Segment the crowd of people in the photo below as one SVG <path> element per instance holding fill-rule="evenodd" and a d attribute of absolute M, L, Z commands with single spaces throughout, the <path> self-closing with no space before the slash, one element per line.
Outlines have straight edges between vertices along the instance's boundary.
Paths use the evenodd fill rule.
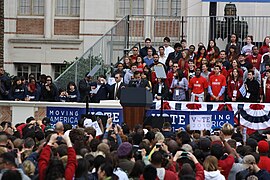
<path fill-rule="evenodd" d="M 88 96 L 90 101 L 95 103 L 101 100 L 114 99 L 119 99 L 122 89 L 126 87 L 138 87 L 145 88 L 153 93 L 153 99 L 159 100 L 162 98 L 166 100 L 179 101 L 219 101 L 250 102 L 270 102 L 270 51 L 269 47 L 270 37 L 266 36 L 261 47 L 253 46 L 253 36 L 246 36 L 246 45 L 241 47 L 236 34 L 230 34 L 230 40 L 225 49 L 220 49 L 216 44 L 214 40 L 209 40 L 207 47 L 203 43 L 199 43 L 196 50 L 195 45 L 187 45 L 187 41 L 183 39 L 180 43 L 175 43 L 173 49 L 170 45 L 170 37 L 165 37 L 163 41 L 165 45 L 158 47 L 158 51 L 153 47 L 149 38 L 145 38 L 145 45 L 143 48 L 133 47 L 130 55 L 126 55 L 121 62 L 117 63 L 114 70 L 111 74 L 113 83 L 107 84 L 108 78 L 102 75 L 96 80 L 87 73 L 84 78 L 76 85 L 75 82 L 69 82 L 66 88 L 57 88 L 53 82 L 51 76 L 41 75 L 38 82 L 32 73 L 27 77 L 14 77 L 12 81 L 3 73 L 3 68 L 0 68 L 0 99 L 8 100 L 33 101 L 51 101 L 74 102 L 85 102 Z M 162 67 L 166 74 L 166 78 L 158 76 L 155 71 L 158 66 Z"/>
<path fill-rule="evenodd" d="M 142 179 L 149 180 L 237 180 L 251 179 L 270 180 L 270 167 L 269 148 L 270 132 L 266 131 L 261 134 L 258 132 L 251 134 L 246 134 L 240 126 L 234 128 L 231 124 L 225 123 L 220 130 L 216 130 L 211 133 L 207 130 L 201 131 L 193 131 L 188 124 L 185 130 L 180 130 L 176 132 L 172 132 L 170 123 L 164 122 L 162 129 L 151 128 L 151 126 L 143 127 L 137 124 L 132 130 L 125 124 L 119 125 L 113 123 L 110 117 L 103 126 L 102 120 L 97 120 L 103 134 L 96 137 L 96 130 L 90 126 L 92 119 L 80 119 L 76 128 L 68 124 L 62 124 L 62 122 L 57 122 L 53 128 L 50 123 L 50 119 L 46 117 L 41 120 L 37 120 L 32 117 L 28 117 L 25 123 L 17 124 L 14 126 L 9 122 L 2 122 L 0 128 L 0 179 L 5 180 L 37 179 L 56 180 L 64 179 L 69 180 L 111 180 L 109 179 L 130 180 Z"/>

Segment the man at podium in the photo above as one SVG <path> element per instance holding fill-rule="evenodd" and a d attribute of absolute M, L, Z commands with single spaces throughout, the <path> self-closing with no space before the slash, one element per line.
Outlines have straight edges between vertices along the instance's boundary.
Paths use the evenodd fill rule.
<path fill-rule="evenodd" d="M 130 81 L 128 86 L 130 87 L 139 88 L 145 88 L 150 91 L 151 89 L 149 82 L 145 79 L 142 79 L 141 76 L 141 72 L 137 71 L 135 71 L 133 76 L 134 78 Z"/>

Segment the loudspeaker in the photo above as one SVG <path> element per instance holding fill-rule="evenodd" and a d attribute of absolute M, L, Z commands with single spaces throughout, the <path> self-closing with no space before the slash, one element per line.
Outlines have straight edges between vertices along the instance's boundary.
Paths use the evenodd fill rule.
<path fill-rule="evenodd" d="M 153 103 L 153 98 L 152 93 L 144 88 L 138 88 L 130 87 L 126 87 L 121 90 L 120 103 L 122 106 L 133 107 L 151 107 Z"/>
<path fill-rule="evenodd" d="M 172 123 L 172 119 L 169 117 L 164 117 L 150 116 L 145 118 L 143 126 L 145 127 L 146 126 L 152 126 L 150 127 L 155 128 L 162 129 L 163 125 L 165 122 L 169 122 L 170 124 Z"/>

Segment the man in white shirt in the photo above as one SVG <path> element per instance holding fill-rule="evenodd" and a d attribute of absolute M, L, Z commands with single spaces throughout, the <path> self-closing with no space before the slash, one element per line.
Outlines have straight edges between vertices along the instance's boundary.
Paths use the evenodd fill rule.
<path fill-rule="evenodd" d="M 160 46 L 159 49 L 159 62 L 162 62 L 160 63 L 165 64 L 167 57 L 165 54 L 165 48 L 162 46 Z"/>
<path fill-rule="evenodd" d="M 164 53 L 167 58 L 168 56 L 171 52 L 174 52 L 174 47 L 173 49 L 170 45 L 170 38 L 168 37 L 164 37 L 163 42 L 164 47 L 165 51 L 165 53 Z"/>

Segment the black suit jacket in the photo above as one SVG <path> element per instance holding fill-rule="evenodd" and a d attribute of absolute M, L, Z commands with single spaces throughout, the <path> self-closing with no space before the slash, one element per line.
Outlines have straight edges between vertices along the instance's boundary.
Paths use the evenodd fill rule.
<path fill-rule="evenodd" d="M 108 96 L 109 90 L 110 85 L 106 84 L 102 84 L 97 92 L 97 94 L 93 94 L 91 97 L 91 102 L 94 103 L 99 103 L 101 99 L 102 100 L 108 100 Z"/>
<path fill-rule="evenodd" d="M 109 98 L 110 100 L 114 100 L 115 90 L 116 83 L 110 86 Z M 124 87 L 125 89 L 125 85 L 122 81 L 119 86 L 118 91 L 116 95 L 116 96 L 119 100 L 121 95 L 121 91 Z"/>
<path fill-rule="evenodd" d="M 178 63 L 179 59 L 182 58 L 182 53 L 181 52 L 183 51 L 179 51 L 177 54 L 174 52 L 169 53 L 169 54 L 167 58 L 166 63 L 165 63 L 167 67 L 169 66 L 169 62 L 171 59 L 174 63 Z"/>
<path fill-rule="evenodd" d="M 136 82 L 137 81 L 131 80 L 129 83 L 129 87 L 137 87 L 140 88 L 138 87 L 143 88 L 147 88 L 145 87 L 151 88 L 149 83 L 148 80 L 144 79 L 140 79 L 142 80 L 140 81 L 138 86 L 135 86 Z"/>
<path fill-rule="evenodd" d="M 161 93 L 158 93 L 158 90 L 159 84 L 156 84 L 153 88 L 153 95 L 154 97 L 157 93 L 158 96 L 161 96 L 166 100 L 170 99 L 169 98 L 169 89 L 167 85 L 165 84 L 167 83 L 163 83 L 163 85 Z"/>
<path fill-rule="evenodd" d="M 91 90 L 91 84 L 89 83 L 87 83 L 85 79 L 83 79 L 79 81 L 79 86 L 80 100 L 81 102 L 85 102 L 86 100 L 86 96 L 90 94 L 89 93 Z"/>

